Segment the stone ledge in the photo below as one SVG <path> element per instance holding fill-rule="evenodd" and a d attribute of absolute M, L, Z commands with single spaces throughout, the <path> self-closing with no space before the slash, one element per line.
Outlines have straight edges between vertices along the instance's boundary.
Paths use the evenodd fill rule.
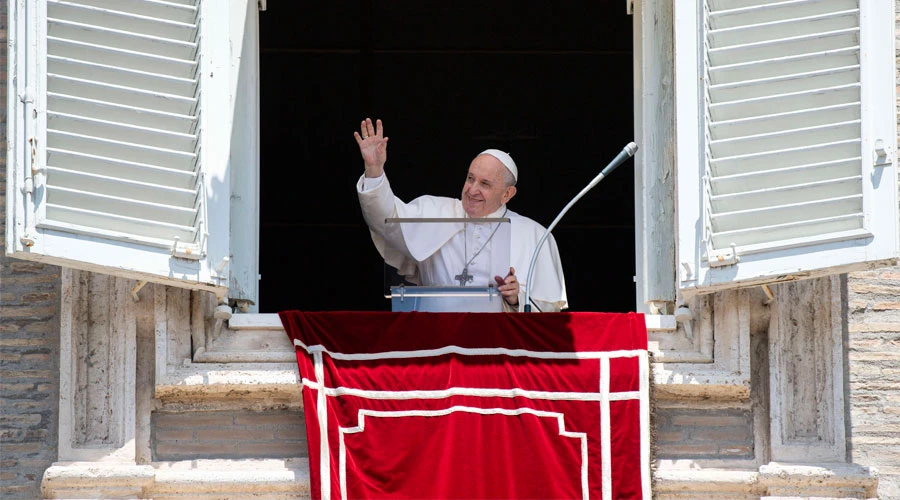
<path fill-rule="evenodd" d="M 301 388 L 297 363 L 195 363 L 185 367 L 169 367 L 164 378 L 158 381 L 155 387 L 155 397 L 164 400 L 183 400 L 235 398 L 254 399 L 262 398 L 272 400 L 299 401 L 301 397 Z"/>
<path fill-rule="evenodd" d="M 772 497 L 777 498 L 828 498 L 867 499 L 876 497 L 878 474 L 876 469 L 853 464 L 801 465 L 772 463 L 761 466 L 756 470 L 740 470 L 684 469 L 657 470 L 654 475 L 654 493 L 660 498 L 704 498 L 719 497 L 755 499 Z"/>
<path fill-rule="evenodd" d="M 699 369 L 697 365 L 672 363 L 652 363 L 652 368 L 654 380 L 654 388 L 656 397 L 729 399 L 742 400 L 748 399 L 750 394 L 750 382 L 748 376 L 711 369 L 707 370 Z"/>
<path fill-rule="evenodd" d="M 55 464 L 45 472 L 41 487 L 44 498 L 152 498 L 156 500 L 189 498 L 193 499 L 252 498 L 273 500 L 309 498 L 309 466 L 306 458 L 283 460 L 195 460 L 176 462 L 159 462 L 143 466 L 78 462 Z"/>
<path fill-rule="evenodd" d="M 295 363 L 296 355 L 277 314 L 234 314 L 226 327 L 207 350 L 201 348 L 194 356 L 194 363 L 185 366 L 169 367 L 163 380 L 157 382 L 156 397 L 165 400 L 212 400 L 224 398 L 259 399 L 259 395 L 299 401 L 300 393 L 299 380 Z M 655 351 L 652 368 L 658 396 L 676 398 L 695 397 L 735 400 L 749 399 L 749 380 L 746 374 L 734 373 L 716 368 L 710 356 L 697 353 L 680 353 Z M 675 333 L 677 326 L 673 315 L 645 315 L 648 332 L 660 332 Z"/>

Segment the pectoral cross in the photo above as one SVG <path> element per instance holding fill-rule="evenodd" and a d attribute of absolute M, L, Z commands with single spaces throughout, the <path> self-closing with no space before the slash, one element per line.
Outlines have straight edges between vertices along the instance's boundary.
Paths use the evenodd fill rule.
<path fill-rule="evenodd" d="M 466 265 L 463 269 L 461 274 L 454 276 L 455 280 L 459 281 L 460 286 L 465 286 L 466 282 L 471 282 L 474 280 L 474 276 L 468 274 L 468 270 Z"/>

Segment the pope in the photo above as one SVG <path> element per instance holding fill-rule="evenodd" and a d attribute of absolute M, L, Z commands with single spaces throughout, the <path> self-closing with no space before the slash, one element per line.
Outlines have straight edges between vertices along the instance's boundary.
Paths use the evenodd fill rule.
<path fill-rule="evenodd" d="M 385 261 L 415 282 L 428 286 L 456 285 L 471 282 L 485 287 L 492 280 L 504 298 L 504 311 L 520 311 L 524 309 L 525 285 L 518 276 L 527 276 L 532 256 L 545 228 L 531 219 L 509 210 L 506 205 L 515 196 L 519 170 L 509 154 L 494 148 L 483 151 L 471 161 L 459 199 L 425 195 L 406 203 L 393 194 L 385 172 L 388 138 L 384 134 L 383 121 L 366 118 L 354 134 L 363 160 L 365 171 L 357 183 L 357 191 L 363 215 L 369 227 L 372 239 Z M 510 218 L 510 269 L 506 276 L 490 276 L 486 259 L 477 257 L 489 252 L 496 229 L 486 224 L 457 225 L 436 231 L 424 231 L 420 234 L 394 233 L 385 223 L 385 218 Z M 551 234 L 536 259 L 530 294 L 533 305 L 540 311 L 558 311 L 567 308 L 565 281 L 556 243 Z"/>

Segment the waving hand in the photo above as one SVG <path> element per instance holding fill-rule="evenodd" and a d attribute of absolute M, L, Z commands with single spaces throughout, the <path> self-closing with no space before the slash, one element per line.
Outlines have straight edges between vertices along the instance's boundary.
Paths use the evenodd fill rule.
<path fill-rule="evenodd" d="M 359 146 L 361 155 L 364 161 L 366 177 L 378 177 L 382 175 L 387 156 L 387 147 L 388 137 L 383 136 L 383 125 L 380 119 L 376 120 L 374 128 L 371 118 L 367 118 L 361 122 L 360 132 L 354 132 L 354 136 Z"/>

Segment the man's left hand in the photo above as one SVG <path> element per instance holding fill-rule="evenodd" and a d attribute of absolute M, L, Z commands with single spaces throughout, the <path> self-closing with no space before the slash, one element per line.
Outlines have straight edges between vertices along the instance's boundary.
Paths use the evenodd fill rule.
<path fill-rule="evenodd" d="M 518 304 L 519 299 L 518 298 L 520 286 L 515 274 L 515 269 L 511 266 L 509 273 L 504 279 L 496 275 L 494 279 L 497 283 L 499 290 L 507 303 L 514 306 Z"/>

